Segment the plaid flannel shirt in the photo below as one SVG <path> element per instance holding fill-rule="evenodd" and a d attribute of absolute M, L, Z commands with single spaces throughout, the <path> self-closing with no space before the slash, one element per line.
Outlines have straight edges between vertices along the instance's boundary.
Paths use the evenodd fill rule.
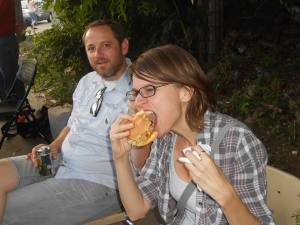
<path fill-rule="evenodd" d="M 260 221 L 263 225 L 274 225 L 270 210 L 266 204 L 266 176 L 265 169 L 267 162 L 267 156 L 266 151 L 263 145 L 245 125 L 229 116 L 219 113 L 215 113 L 207 111 L 204 116 L 204 127 L 197 137 L 197 141 L 211 146 L 218 134 L 218 131 L 227 124 L 235 124 L 229 130 L 221 142 L 218 151 L 212 150 L 211 156 L 215 162 L 222 170 L 239 195 L 242 201 L 246 204 L 249 209 Z M 170 194 L 169 187 L 169 165 L 176 134 L 170 133 L 153 143 L 150 156 L 137 180 L 140 189 L 144 196 L 150 203 L 152 208 L 157 206 L 163 219 L 169 224 L 180 224 L 184 215 L 180 217 L 176 216 L 176 203 Z M 197 191 L 196 200 L 196 219 L 195 224 L 202 225 L 224 225 L 228 223 L 218 203 L 204 192 Z"/>

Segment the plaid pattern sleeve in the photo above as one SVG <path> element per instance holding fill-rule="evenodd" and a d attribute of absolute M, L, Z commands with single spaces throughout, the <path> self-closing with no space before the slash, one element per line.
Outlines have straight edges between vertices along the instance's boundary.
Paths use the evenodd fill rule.
<path fill-rule="evenodd" d="M 142 193 L 146 199 L 150 202 L 151 208 L 155 207 L 157 204 L 158 190 L 159 182 L 157 178 L 159 177 L 158 170 L 158 161 L 161 155 L 161 149 L 159 149 L 159 142 L 161 142 L 157 140 L 152 144 L 151 148 L 151 152 L 149 157 L 140 173 L 140 177 L 139 175 L 136 180 Z"/>
<path fill-rule="evenodd" d="M 149 201 L 152 208 L 157 206 L 162 217 L 166 221 L 172 221 L 176 212 L 176 204 L 174 200 L 171 196 L 169 192 L 169 173 L 168 173 L 170 158 L 172 151 L 172 147 L 174 139 L 174 135 L 170 133 L 155 141 L 152 145 L 151 153 L 148 159 L 139 176 L 136 180 L 141 191 L 144 197 Z"/>
<path fill-rule="evenodd" d="M 213 113 L 209 115 L 215 119 L 210 120 L 211 124 L 210 125 L 211 135 L 215 137 L 220 129 L 229 123 L 234 124 L 232 128 L 231 127 L 220 144 L 219 151 L 214 153 L 213 157 L 216 164 L 220 167 L 235 189 L 241 199 L 247 206 L 252 214 L 258 218 L 263 225 L 274 225 L 274 223 L 270 209 L 266 206 L 266 175 L 265 171 L 267 162 L 267 154 L 264 146 L 258 138 L 252 133 L 250 129 L 240 122 L 226 115 Z M 227 224 L 226 219 L 223 214 L 221 208 L 218 208 L 209 218 L 210 224 Z M 211 137 L 211 142 L 214 140 Z"/>
<path fill-rule="evenodd" d="M 261 223 L 266 224 L 274 224 L 271 214 L 272 214 L 270 210 L 266 204 L 266 172 L 265 172 L 267 161 L 267 154 L 265 148 L 258 138 L 256 138 L 252 132 L 248 129 L 243 127 L 235 128 L 228 134 L 227 140 L 230 139 L 230 133 L 238 138 L 231 138 L 237 140 L 236 152 L 234 160 L 234 173 L 230 176 L 232 184 L 239 195 L 241 199 L 247 206 L 251 212 L 253 214 L 259 219 Z"/>

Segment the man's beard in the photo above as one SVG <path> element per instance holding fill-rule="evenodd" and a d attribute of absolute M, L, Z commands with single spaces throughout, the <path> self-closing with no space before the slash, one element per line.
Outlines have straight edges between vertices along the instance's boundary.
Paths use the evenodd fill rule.
<path fill-rule="evenodd" d="M 105 79 L 106 78 L 110 78 L 115 76 L 117 72 L 117 68 L 116 67 L 112 67 L 111 69 L 106 72 L 100 73 L 101 76 Z"/>
<path fill-rule="evenodd" d="M 121 61 L 120 63 L 116 65 L 112 65 L 109 69 L 105 70 L 96 70 L 96 71 L 99 75 L 105 79 L 112 78 L 115 76 L 119 75 L 120 74 L 116 74 L 122 69 L 124 62 L 125 61 Z"/>

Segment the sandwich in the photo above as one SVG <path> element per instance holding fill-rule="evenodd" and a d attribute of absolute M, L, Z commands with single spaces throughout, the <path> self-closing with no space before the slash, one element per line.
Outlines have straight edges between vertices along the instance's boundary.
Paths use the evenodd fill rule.
<path fill-rule="evenodd" d="M 134 127 L 129 131 L 130 133 L 128 137 L 128 143 L 136 147 L 141 147 L 146 145 L 152 142 L 157 137 L 157 133 L 154 129 L 155 125 L 155 117 L 154 112 L 141 110 L 134 115 L 132 121 L 134 125 Z"/>

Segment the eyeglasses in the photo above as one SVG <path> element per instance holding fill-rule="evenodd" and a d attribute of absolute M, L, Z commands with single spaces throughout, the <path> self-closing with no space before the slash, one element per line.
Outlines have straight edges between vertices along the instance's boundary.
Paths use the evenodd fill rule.
<path fill-rule="evenodd" d="M 139 93 L 143 98 L 147 98 L 155 95 L 157 88 L 168 85 L 169 84 L 161 84 L 163 85 L 158 85 L 156 86 L 152 85 L 148 85 L 143 87 L 138 90 L 132 90 L 127 92 L 126 95 L 127 96 L 129 101 L 135 101 L 135 100 Z"/>
<path fill-rule="evenodd" d="M 96 93 L 96 102 L 92 104 L 90 110 L 90 114 L 91 114 L 95 117 L 96 117 L 101 107 L 103 99 L 103 95 L 107 87 L 105 87 L 101 89 Z"/>

